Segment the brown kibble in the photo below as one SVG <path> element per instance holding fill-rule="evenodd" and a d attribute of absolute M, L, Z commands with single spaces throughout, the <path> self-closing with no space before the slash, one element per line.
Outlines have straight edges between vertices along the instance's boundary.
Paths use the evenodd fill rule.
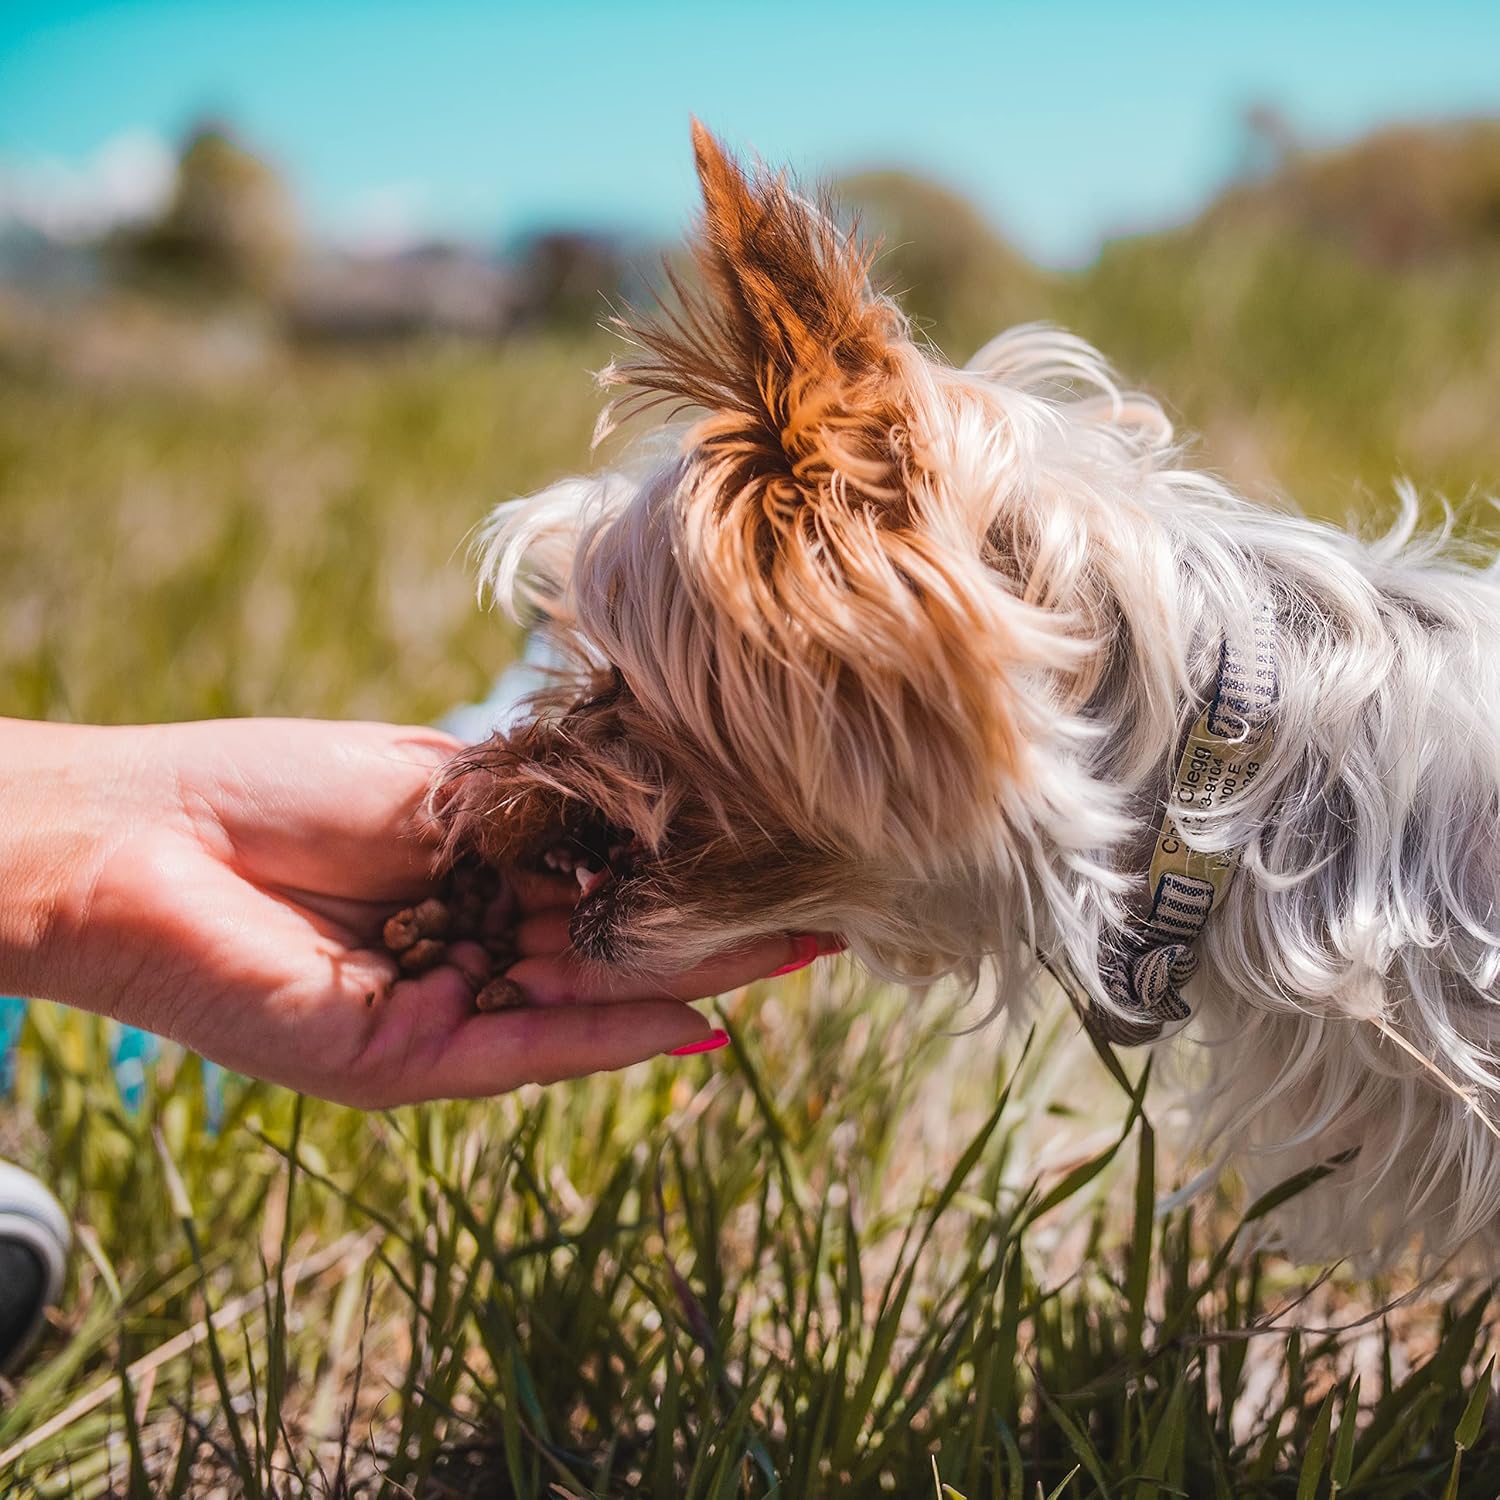
<path fill-rule="evenodd" d="M 488 957 L 471 979 L 507 968 L 516 961 L 514 896 L 499 871 L 465 859 L 447 871 L 442 880 L 441 893 L 395 913 L 383 925 L 384 946 L 397 957 L 403 975 L 421 974 L 447 959 L 449 944 L 474 941 L 483 947 Z M 491 1009 L 517 1002 L 499 997 Z"/>
<path fill-rule="evenodd" d="M 415 906 L 398 911 L 384 923 L 383 937 L 388 950 L 401 954 L 420 941 L 426 939 L 440 939 L 447 935 L 450 924 L 450 912 L 448 904 L 439 898 L 430 897 Z"/>
<path fill-rule="evenodd" d="M 383 940 L 387 949 L 393 953 L 400 954 L 411 948 L 421 937 L 413 909 L 407 908 L 394 914 L 385 923 L 383 929 Z"/>
<path fill-rule="evenodd" d="M 419 936 L 423 938 L 440 938 L 446 935 L 450 918 L 449 909 L 446 903 L 435 897 L 424 900 L 412 909 L 412 914 Z"/>
<path fill-rule="evenodd" d="M 446 945 L 440 941 L 428 938 L 418 940 L 399 955 L 399 966 L 403 973 L 410 975 L 423 973 L 439 964 L 446 955 Z"/>
<path fill-rule="evenodd" d="M 525 992 L 514 980 L 501 976 L 490 981 L 476 995 L 475 1006 L 478 1011 L 488 1013 L 524 1006 L 526 1002 Z"/>

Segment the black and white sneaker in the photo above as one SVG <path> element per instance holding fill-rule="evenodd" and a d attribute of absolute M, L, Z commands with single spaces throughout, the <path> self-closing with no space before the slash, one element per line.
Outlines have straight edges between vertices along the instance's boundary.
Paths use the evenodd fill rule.
<path fill-rule="evenodd" d="M 0 1162 L 0 1374 L 12 1372 L 19 1366 L 41 1330 L 47 1308 L 57 1301 L 63 1286 L 71 1237 L 68 1219 L 54 1197 L 35 1177 L 8 1163 Z"/>

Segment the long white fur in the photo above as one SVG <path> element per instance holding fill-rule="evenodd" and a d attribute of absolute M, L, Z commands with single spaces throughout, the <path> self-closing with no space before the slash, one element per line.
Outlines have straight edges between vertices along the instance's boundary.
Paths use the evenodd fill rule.
<path fill-rule="evenodd" d="M 1038 955 L 1064 958 L 1107 1006 L 1097 975 L 1100 942 L 1126 923 L 1140 891 L 1177 743 L 1212 684 L 1221 639 L 1249 640 L 1255 601 L 1272 598 L 1279 621 L 1277 739 L 1266 772 L 1199 837 L 1204 846 L 1245 848 L 1241 872 L 1199 943 L 1200 969 L 1187 994 L 1195 1019 L 1178 1045 L 1207 1068 L 1205 1131 L 1233 1148 L 1252 1183 L 1268 1184 L 1307 1164 L 1354 1154 L 1282 1221 L 1292 1250 L 1387 1255 L 1418 1234 L 1433 1254 L 1473 1240 L 1493 1245 L 1500 1215 L 1500 881 L 1500 581 L 1462 558 L 1446 533 L 1418 538 L 1416 497 L 1402 488 L 1397 523 L 1372 541 L 1241 499 L 1214 477 L 1184 465 L 1163 412 L 1150 398 L 1124 391 L 1096 350 L 1054 329 L 1028 326 L 997 337 L 962 371 L 925 360 L 910 382 L 925 490 L 918 498 L 923 525 L 954 555 L 953 576 L 1004 628 L 1024 686 L 1026 767 L 974 813 L 963 847 L 934 853 L 894 807 L 877 807 L 849 839 L 888 840 L 932 894 L 897 913 L 830 896 L 814 925 L 840 930 L 874 970 L 916 980 L 988 968 L 1008 1001 L 1032 989 Z M 692 652 L 709 653 L 710 622 L 668 616 L 692 542 L 680 497 L 681 457 L 659 442 L 632 469 L 564 484 L 497 512 L 482 546 L 485 580 L 498 597 L 541 597 L 561 628 L 635 678 L 675 677 L 663 694 L 708 692 Z M 1092 649 L 1104 664 L 1081 696 L 1073 690 L 1079 657 Z M 663 712 L 694 713 L 688 699 L 664 701 Z"/>

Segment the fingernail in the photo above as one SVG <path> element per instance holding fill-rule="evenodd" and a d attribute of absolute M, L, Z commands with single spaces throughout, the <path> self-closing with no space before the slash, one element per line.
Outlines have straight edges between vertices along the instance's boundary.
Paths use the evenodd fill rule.
<path fill-rule="evenodd" d="M 834 934 L 803 934 L 794 939 L 794 955 L 793 959 L 767 976 L 771 978 L 783 976 L 805 967 L 819 957 L 832 955 L 845 951 L 847 944 L 842 938 Z"/>
<path fill-rule="evenodd" d="M 728 1045 L 730 1039 L 726 1031 L 716 1028 L 708 1037 L 670 1050 L 669 1056 L 687 1056 L 710 1052 Z"/>
<path fill-rule="evenodd" d="M 819 956 L 819 943 L 816 935 L 804 934 L 793 939 L 793 958 L 782 966 L 772 971 L 768 977 L 773 978 L 789 974 L 807 966 Z"/>

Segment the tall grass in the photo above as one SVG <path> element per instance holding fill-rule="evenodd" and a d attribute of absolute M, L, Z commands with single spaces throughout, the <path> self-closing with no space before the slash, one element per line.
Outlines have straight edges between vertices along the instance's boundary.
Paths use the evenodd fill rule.
<path fill-rule="evenodd" d="M 1061 1025 L 984 1049 L 951 1034 L 954 1015 L 923 1010 L 839 971 L 736 997 L 722 1012 L 735 1040 L 729 1063 L 694 1062 L 485 1105 L 405 1110 L 369 1119 L 250 1084 L 232 1086 L 223 1129 L 205 1129 L 196 1064 L 186 1058 L 157 1078 L 138 1116 L 121 1111 L 97 1048 L 100 1022 L 39 1009 L 25 1043 L 22 1107 L 43 1134 L 54 1179 L 86 1229 L 69 1327 L 0 1418 L 0 1470 L 14 1495 L 248 1493 L 787 1495 L 930 1493 L 932 1469 L 960 1495 L 1414 1495 L 1497 1493 L 1500 1459 L 1482 1426 L 1489 1294 L 1480 1288 L 1368 1330 L 1339 1331 L 1361 1305 L 1248 1245 L 1277 1195 L 1233 1217 L 1222 1200 L 1166 1211 L 1145 1076 L 1102 1065 Z M 97 1402 L 49 1430 L 45 1419 L 91 1392 Z"/>

